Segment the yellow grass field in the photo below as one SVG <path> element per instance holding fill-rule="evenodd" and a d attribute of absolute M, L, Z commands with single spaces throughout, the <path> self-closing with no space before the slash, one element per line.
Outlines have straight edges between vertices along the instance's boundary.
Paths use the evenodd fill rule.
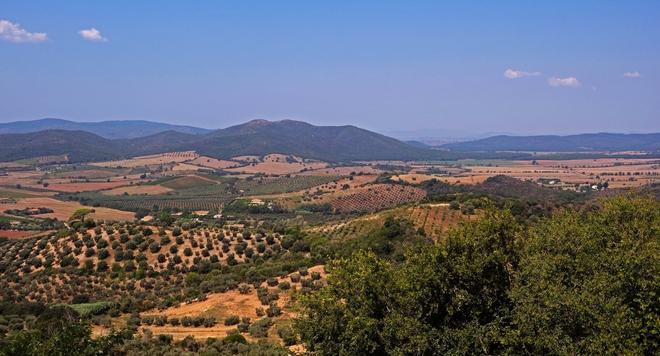
<path fill-rule="evenodd" d="M 45 197 L 31 198 L 20 199 L 13 203 L 6 204 L 2 204 L 1 209 L 5 210 L 12 209 L 20 209 L 44 207 L 54 210 L 53 213 L 38 215 L 40 217 L 56 218 L 63 221 L 68 220 L 73 213 L 78 209 L 86 207 L 77 202 L 67 202 Z M 87 217 L 100 220 L 125 221 L 134 219 L 134 213 L 107 208 L 98 207 L 94 208 L 96 212 Z"/>
<path fill-rule="evenodd" d="M 290 156 L 279 154 L 269 154 L 257 163 L 252 163 L 245 166 L 224 169 L 228 172 L 249 173 L 279 174 L 277 175 L 285 174 L 298 173 L 305 170 L 312 170 L 321 169 L 327 167 L 326 163 L 318 161 L 304 160 L 298 157 Z"/>
<path fill-rule="evenodd" d="M 145 166 L 184 162 L 190 160 L 197 158 L 198 154 L 193 151 L 187 151 L 183 152 L 172 152 L 154 155 L 143 156 L 135 157 L 131 159 L 100 162 L 91 164 L 100 167 L 125 167 L 129 168 Z"/>
<path fill-rule="evenodd" d="M 159 185 L 134 185 L 130 186 L 126 186 L 104 191 L 103 190 L 102 194 L 107 195 L 121 195 L 125 194 L 136 195 L 152 195 L 163 194 L 173 190 L 172 189 Z"/>
<path fill-rule="evenodd" d="M 200 156 L 193 160 L 187 162 L 187 163 L 204 167 L 216 169 L 222 169 L 235 167 L 241 165 L 240 163 L 232 161 L 226 160 L 221 160 L 205 156 Z"/>

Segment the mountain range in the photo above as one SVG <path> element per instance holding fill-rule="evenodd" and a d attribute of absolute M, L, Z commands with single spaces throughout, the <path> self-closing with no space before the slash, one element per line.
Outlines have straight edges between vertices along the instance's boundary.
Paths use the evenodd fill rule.
<path fill-rule="evenodd" d="M 60 119 L 50 118 L 26 121 L 18 121 L 6 123 L 0 123 L 0 134 L 23 133 L 31 133 L 48 130 L 86 131 L 108 139 L 122 139 L 142 137 L 151 135 L 167 131 L 174 131 L 189 134 L 203 134 L 213 131 L 211 130 L 189 126 L 178 125 L 140 120 L 111 121 L 93 122 L 78 122 Z"/>
<path fill-rule="evenodd" d="M 281 153 L 328 161 L 369 160 L 393 159 L 398 160 L 429 159 L 452 158 L 452 153 L 413 146 L 386 136 L 352 126 L 315 126 L 304 122 L 288 120 L 278 121 L 254 120 L 247 123 L 204 133 L 192 134 L 170 130 L 143 137 L 111 139 L 87 131 L 49 130 L 27 133 L 0 135 L 0 161 L 16 160 L 47 155 L 68 154 L 71 161 L 76 162 L 103 160 L 173 151 L 195 150 L 201 154 L 219 158 L 227 158 L 240 155 L 262 155 L 270 153 Z"/>
<path fill-rule="evenodd" d="M 72 162 L 100 161 L 166 152 L 194 150 L 201 154 L 217 158 L 227 158 L 243 155 L 261 155 L 276 153 L 297 155 L 302 157 L 334 162 L 366 160 L 449 160 L 463 158 L 494 158 L 529 159 L 532 155 L 505 151 L 587 152 L 600 151 L 641 151 L 660 152 L 660 134 L 589 134 L 566 136 L 509 136 L 503 135 L 467 142 L 446 144 L 438 147 L 431 147 L 416 141 L 403 142 L 393 138 L 350 125 L 338 126 L 316 126 L 301 121 L 285 120 L 278 121 L 256 120 L 222 129 L 214 130 L 144 121 L 114 121 L 91 123 L 83 123 L 54 119 L 35 120 L 35 121 L 0 124 L 0 161 L 11 161 L 49 155 L 67 154 Z"/>
<path fill-rule="evenodd" d="M 596 133 L 561 136 L 555 135 L 521 136 L 500 135 L 472 141 L 446 144 L 439 147 L 450 150 L 464 152 L 473 152 L 477 151 L 488 152 L 501 151 L 552 152 L 583 152 L 606 151 L 640 151 L 655 152 L 660 151 L 660 133 L 636 134 Z"/>

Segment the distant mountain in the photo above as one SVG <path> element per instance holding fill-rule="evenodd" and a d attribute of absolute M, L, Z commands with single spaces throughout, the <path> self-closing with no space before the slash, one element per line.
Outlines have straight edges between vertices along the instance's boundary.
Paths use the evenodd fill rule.
<path fill-rule="evenodd" d="M 482 151 L 486 152 L 501 151 L 530 151 L 553 152 L 579 152 L 602 151 L 660 151 L 660 133 L 638 134 L 595 133 L 564 136 L 549 135 L 535 136 L 515 136 L 501 135 L 473 141 L 445 144 L 440 147 L 454 151 L 469 152 Z"/>
<path fill-rule="evenodd" d="M 12 161 L 43 156 L 68 154 L 71 161 L 75 162 L 108 160 L 122 156 L 123 148 L 114 141 L 106 139 L 94 134 L 83 131 L 48 130 L 34 133 L 18 134 L 8 134 L 0 135 L 0 161 Z"/>
<path fill-rule="evenodd" d="M 431 159 L 439 156 L 438 152 L 431 150 L 418 148 L 386 136 L 352 126 L 315 126 L 304 122 L 287 120 L 273 122 L 262 120 L 255 120 L 247 123 L 212 132 L 194 145 L 200 153 L 219 156 L 248 155 L 258 155 L 276 152 L 298 155 L 304 157 L 330 161 L 394 159 L 408 160 L 417 159 Z"/>
<path fill-rule="evenodd" d="M 431 146 L 423 142 L 416 140 L 407 140 L 403 142 L 414 147 L 421 148 L 431 148 Z"/>
<path fill-rule="evenodd" d="M 353 126 L 315 126 L 304 122 L 288 120 L 278 121 L 254 120 L 247 123 L 209 132 L 205 134 L 190 134 L 170 130 L 143 137 L 115 139 L 107 139 L 90 132 L 80 131 L 50 130 L 24 134 L 10 134 L 0 135 L 0 162 L 47 155 L 69 154 L 70 160 L 75 162 L 103 160 L 166 152 L 194 150 L 201 154 L 217 158 L 228 158 L 241 155 L 261 155 L 276 153 L 297 155 L 302 157 L 334 162 L 366 160 L 426 160 L 453 159 L 466 157 L 479 158 L 492 158 L 501 155 L 475 153 L 465 154 L 425 148 L 408 144 L 389 137 Z M 506 158 L 529 158 L 524 154 L 505 154 Z"/>
<path fill-rule="evenodd" d="M 110 139 L 134 138 L 147 136 L 167 131 L 174 131 L 189 134 L 204 134 L 212 131 L 206 129 L 194 127 L 138 120 L 116 121 L 88 122 L 77 122 L 59 119 L 46 118 L 38 120 L 26 121 L 21 121 L 6 123 L 0 123 L 0 134 L 17 133 L 28 133 L 37 132 L 45 130 L 62 130 L 85 131 Z"/>

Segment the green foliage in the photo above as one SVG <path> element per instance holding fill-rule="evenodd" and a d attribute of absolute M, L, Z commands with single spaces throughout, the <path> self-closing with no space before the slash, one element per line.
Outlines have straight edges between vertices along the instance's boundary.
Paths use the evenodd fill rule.
<path fill-rule="evenodd" d="M 660 204 L 653 198 L 618 198 L 604 202 L 599 210 L 585 213 L 570 211 L 560 213 L 531 227 L 521 226 L 510 212 L 489 209 L 482 219 L 453 231 L 443 245 L 410 248 L 401 263 L 380 257 L 373 252 L 361 251 L 329 265 L 330 273 L 327 287 L 301 297 L 303 310 L 295 326 L 309 350 L 319 355 L 354 354 L 652 354 L 658 349 L 660 331 L 658 293 L 660 289 L 660 254 L 658 247 L 660 235 Z"/>
<path fill-rule="evenodd" d="M 515 307 L 513 315 L 514 328 L 513 337 L 519 341 L 519 350 L 536 353 L 595 354 L 649 354 L 660 347 L 660 305 L 659 300 L 660 280 L 660 204 L 654 199 L 631 199 L 619 197 L 603 203 L 602 210 L 585 216 L 572 211 L 562 213 L 533 229 L 521 253 L 520 268 L 511 294 Z"/>

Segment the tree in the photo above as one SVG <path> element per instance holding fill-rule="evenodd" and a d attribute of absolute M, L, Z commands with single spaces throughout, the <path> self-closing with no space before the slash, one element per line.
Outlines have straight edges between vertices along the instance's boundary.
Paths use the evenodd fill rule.
<path fill-rule="evenodd" d="M 655 198 L 618 198 L 603 202 L 601 210 L 586 216 L 574 211 L 567 211 L 532 229 L 529 238 L 522 251 L 518 276 L 511 292 L 515 307 L 513 315 L 514 331 L 511 336 L 518 349 L 527 353 L 568 354 L 653 354 L 660 348 L 660 305 L 657 294 L 660 288 L 660 205 Z"/>
<path fill-rule="evenodd" d="M 319 355 L 348 354 L 654 354 L 660 346 L 660 305 L 657 294 L 660 287 L 660 205 L 654 197 L 644 198 L 620 197 L 602 202 L 600 208 L 583 212 L 566 210 L 531 226 L 520 226 L 510 212 L 487 209 L 483 218 L 454 230 L 442 245 L 434 246 L 417 246 L 408 250 L 400 263 L 363 251 L 331 264 L 327 287 L 302 297 L 302 312 L 295 325 L 309 351 Z"/>
<path fill-rule="evenodd" d="M 85 221 L 85 217 L 90 214 L 95 212 L 95 209 L 85 208 L 81 208 L 74 211 L 74 212 L 69 219 L 69 221 L 74 220 L 80 219 L 83 223 Z"/>

